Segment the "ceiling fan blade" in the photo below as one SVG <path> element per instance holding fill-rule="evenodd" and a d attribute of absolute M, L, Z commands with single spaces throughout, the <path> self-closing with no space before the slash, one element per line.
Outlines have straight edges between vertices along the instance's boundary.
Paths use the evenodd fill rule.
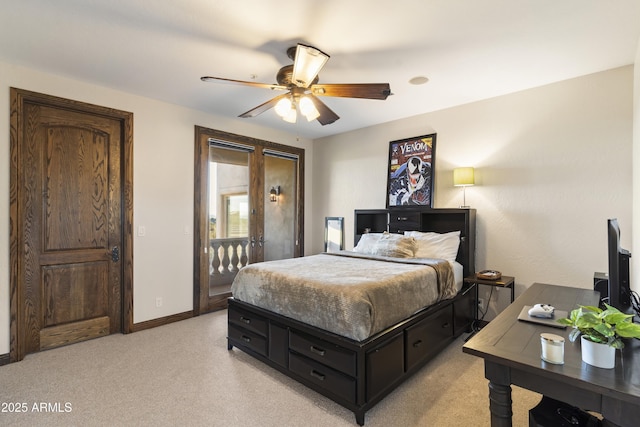
<path fill-rule="evenodd" d="M 270 84 L 255 82 L 246 81 L 230 79 L 217 77 L 207 76 L 203 76 L 200 80 L 207 82 L 215 82 L 236 84 L 249 86 L 269 89 L 274 90 L 288 90 L 289 88 L 285 86 L 274 84 Z"/>
<path fill-rule="evenodd" d="M 316 48 L 302 44 L 297 44 L 294 61 L 292 81 L 296 86 L 307 88 L 312 84 L 328 60 L 330 56 Z"/>
<path fill-rule="evenodd" d="M 328 96 L 337 97 L 358 98 L 385 100 L 388 96 L 392 94 L 388 83 L 371 84 L 315 84 L 310 87 L 312 94 L 319 96 Z"/>
<path fill-rule="evenodd" d="M 239 115 L 238 117 L 247 118 L 254 117 L 262 113 L 275 106 L 280 99 L 290 96 L 289 92 L 277 96 L 254 108 L 246 112 Z"/>
<path fill-rule="evenodd" d="M 320 124 L 324 126 L 332 123 L 338 120 L 340 117 L 324 103 L 316 97 L 312 95 L 305 95 L 310 99 L 311 99 L 315 107 L 320 114 L 317 119 Z"/>

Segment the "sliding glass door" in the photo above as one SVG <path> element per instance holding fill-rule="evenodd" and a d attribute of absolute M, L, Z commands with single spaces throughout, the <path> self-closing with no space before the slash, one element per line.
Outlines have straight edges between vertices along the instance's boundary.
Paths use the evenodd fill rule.
<path fill-rule="evenodd" d="M 303 254 L 302 222 L 303 214 L 303 170 L 304 150 L 207 129 L 196 127 L 196 161 L 195 244 L 194 305 L 199 313 L 225 307 L 232 283 L 239 270 L 251 263 L 295 257 Z"/>

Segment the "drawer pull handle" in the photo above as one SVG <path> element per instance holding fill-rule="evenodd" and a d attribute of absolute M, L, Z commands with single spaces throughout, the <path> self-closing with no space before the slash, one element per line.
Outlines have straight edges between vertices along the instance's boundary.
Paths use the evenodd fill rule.
<path fill-rule="evenodd" d="M 400 221 L 407 221 L 408 219 L 408 217 L 398 217 L 397 220 Z"/>
<path fill-rule="evenodd" d="M 242 317 L 241 315 L 240 320 L 243 322 L 247 324 L 250 324 L 251 323 L 251 319 L 249 318 L 245 318 L 243 315 Z"/>
<path fill-rule="evenodd" d="M 422 340 L 419 340 L 413 343 L 413 347 L 415 348 L 419 347 L 422 343 Z"/>
<path fill-rule="evenodd" d="M 325 350 L 321 349 L 312 345 L 310 347 L 310 351 L 321 356 L 324 356 L 325 354 Z"/>
<path fill-rule="evenodd" d="M 448 328 L 449 326 L 449 322 L 445 322 L 442 326 L 442 328 Z"/>
<path fill-rule="evenodd" d="M 248 343 L 252 342 L 251 341 L 251 338 L 245 335 L 242 335 L 241 337 L 243 341 L 247 342 Z"/>
<path fill-rule="evenodd" d="M 326 376 L 314 370 L 311 370 L 310 375 L 313 377 L 322 381 L 324 381 L 325 377 Z"/>

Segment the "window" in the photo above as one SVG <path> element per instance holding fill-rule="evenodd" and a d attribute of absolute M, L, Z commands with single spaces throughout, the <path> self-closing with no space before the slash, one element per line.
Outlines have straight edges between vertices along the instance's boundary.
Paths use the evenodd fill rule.
<path fill-rule="evenodd" d="M 228 195 L 224 196 L 225 202 L 225 209 L 226 237 L 230 238 L 243 237 L 247 237 L 249 234 L 248 223 L 249 219 L 248 196 L 245 192 L 245 194 L 233 195 Z"/>

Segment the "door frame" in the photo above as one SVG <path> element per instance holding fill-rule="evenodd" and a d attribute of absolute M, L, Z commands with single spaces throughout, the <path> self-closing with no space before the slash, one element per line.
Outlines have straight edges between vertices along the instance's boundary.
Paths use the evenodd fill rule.
<path fill-rule="evenodd" d="M 210 297 L 208 285 L 209 269 L 208 261 L 209 257 L 204 251 L 209 245 L 209 220 L 207 216 L 208 188 L 208 172 L 209 150 L 209 139 L 214 139 L 279 151 L 297 155 L 299 164 L 297 171 L 297 198 L 298 202 L 296 215 L 298 219 L 297 242 L 298 240 L 297 250 L 294 256 L 303 256 L 304 250 L 304 149 L 226 132 L 199 126 L 195 126 L 195 134 L 194 143 L 195 147 L 194 182 L 194 262 L 193 266 L 194 278 L 194 316 L 211 311 L 227 307 L 227 300 L 231 295 L 230 293 L 222 294 Z M 264 190 L 261 185 L 257 185 L 259 193 Z M 262 211 L 262 206 L 256 206 L 257 211 Z M 207 287 L 203 285 L 206 277 Z"/>
<path fill-rule="evenodd" d="M 10 233 L 10 363 L 22 360 L 25 355 L 23 337 L 28 325 L 25 325 L 25 314 L 20 307 L 23 296 L 23 278 L 19 275 L 22 259 L 20 250 L 23 246 L 22 237 L 24 230 L 18 203 L 20 199 L 22 170 L 20 152 L 24 143 L 22 131 L 26 103 L 75 111 L 80 113 L 106 117 L 120 122 L 122 131 L 121 163 L 122 185 L 121 193 L 122 225 L 122 330 L 123 334 L 133 332 L 133 113 L 11 87 L 10 94 Z"/>

